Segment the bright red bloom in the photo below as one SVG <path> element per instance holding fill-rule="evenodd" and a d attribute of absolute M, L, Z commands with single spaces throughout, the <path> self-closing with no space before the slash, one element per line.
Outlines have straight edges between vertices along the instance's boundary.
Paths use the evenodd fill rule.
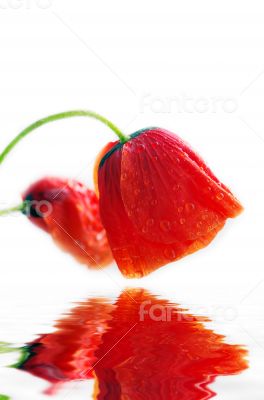
<path fill-rule="evenodd" d="M 168 263 L 179 259 L 204 247 L 210 243 L 218 232 L 224 226 L 226 219 L 236 217 L 242 210 L 242 206 L 226 186 L 217 179 L 199 156 L 182 140 L 177 136 L 165 130 L 158 128 L 149 128 L 132 134 L 130 140 L 124 144 L 117 142 L 108 145 L 100 155 L 100 159 L 96 166 L 95 177 L 98 172 L 98 184 L 100 199 L 100 213 L 114 257 L 122 273 L 128 277 L 141 277 Z"/>
<path fill-rule="evenodd" d="M 157 298 L 143 289 L 134 289 L 122 293 L 115 304 L 107 329 L 102 337 L 101 344 L 95 354 L 98 360 L 94 367 L 95 375 L 98 381 L 96 396 L 96 400 L 173 400 L 203 400 L 212 398 L 215 394 L 209 387 L 219 375 L 237 374 L 248 367 L 245 358 L 247 351 L 240 346 L 224 343 L 224 336 L 205 328 L 204 324 L 208 319 L 187 314 L 184 310 L 166 300 Z"/>
<path fill-rule="evenodd" d="M 73 180 L 54 178 L 44 178 L 30 186 L 23 195 L 23 200 L 28 202 L 28 215 L 30 220 L 35 224 L 49 233 L 62 249 L 70 253 L 82 263 L 94 267 L 100 267 L 109 264 L 112 260 L 112 254 L 107 239 L 106 234 L 100 219 L 98 200 L 94 192 L 86 188 L 83 184 Z"/>
<path fill-rule="evenodd" d="M 99 400 L 203 400 L 212 398 L 215 394 L 210 386 L 218 376 L 236 374 L 247 368 L 247 351 L 241 346 L 225 343 L 224 336 L 207 329 L 204 323 L 209 322 L 207 318 L 194 316 L 174 304 L 159 298 L 141 289 L 134 289 L 122 293 L 113 305 L 107 300 L 90 299 L 70 312 L 67 317 L 57 323 L 55 332 L 44 335 L 26 347 L 30 357 L 20 365 L 21 369 L 53 383 L 48 393 L 53 394 L 59 385 L 68 381 L 95 378 L 95 390 L 92 398 Z"/>

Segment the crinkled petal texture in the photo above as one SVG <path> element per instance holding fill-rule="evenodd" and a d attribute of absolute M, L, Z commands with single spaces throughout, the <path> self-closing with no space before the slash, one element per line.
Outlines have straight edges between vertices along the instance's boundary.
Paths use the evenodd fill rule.
<path fill-rule="evenodd" d="M 100 217 L 98 199 L 94 192 L 86 188 L 82 183 L 72 180 L 53 178 L 45 178 L 32 185 L 26 192 L 22 198 L 32 200 L 30 220 L 34 223 L 48 232 L 63 250 L 70 253 L 80 262 L 92 267 L 100 267 L 110 263 L 113 257 L 107 239 L 106 232 L 102 225 Z"/>
<path fill-rule="evenodd" d="M 227 218 L 233 218 L 242 211 L 242 206 L 226 186 L 217 179 L 199 156 L 184 142 L 177 136 L 160 128 L 150 128 L 133 135 L 131 140 L 106 156 L 100 166 L 98 179 L 100 198 L 100 209 L 102 221 L 107 233 L 114 257 L 122 273 L 128 277 L 140 277 L 148 274 L 159 267 L 196 251 L 210 243 L 217 233 L 224 225 Z"/>

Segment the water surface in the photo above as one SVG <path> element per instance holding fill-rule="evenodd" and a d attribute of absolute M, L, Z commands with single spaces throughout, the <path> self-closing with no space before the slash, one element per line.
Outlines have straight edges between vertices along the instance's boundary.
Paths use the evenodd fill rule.
<path fill-rule="evenodd" d="M 46 384 L 39 392 L 39 398 L 51 396 L 55 399 L 62 397 L 105 400 L 185 400 L 203 400 L 212 398 L 216 393 L 212 386 L 217 378 L 239 374 L 247 369 L 247 348 L 241 344 L 228 343 L 224 335 L 208 328 L 209 319 L 201 315 L 194 315 L 185 308 L 140 288 L 123 290 L 116 299 L 92 296 L 75 305 L 58 319 L 50 333 L 40 334 L 33 340 L 20 347 L 19 356 L 13 364 L 13 369 L 31 377 L 31 382 L 42 380 Z M 12 347 L 2 344 L 2 354 L 12 352 Z M 81 386 L 83 394 L 78 393 Z"/>

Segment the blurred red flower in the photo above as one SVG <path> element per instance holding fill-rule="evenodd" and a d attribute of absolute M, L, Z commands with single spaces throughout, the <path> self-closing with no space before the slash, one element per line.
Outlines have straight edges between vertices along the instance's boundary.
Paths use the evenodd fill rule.
<path fill-rule="evenodd" d="M 74 180 L 54 178 L 49 177 L 40 180 L 29 187 L 23 195 L 23 200 L 27 202 L 26 212 L 30 220 L 39 227 L 48 232 L 60 247 L 64 250 L 70 253 L 80 262 L 92 267 L 100 267 L 109 264 L 112 260 L 112 254 L 107 240 L 106 233 L 102 225 L 99 212 L 99 206 L 97 197 L 94 192 L 88 189 L 81 183 Z"/>

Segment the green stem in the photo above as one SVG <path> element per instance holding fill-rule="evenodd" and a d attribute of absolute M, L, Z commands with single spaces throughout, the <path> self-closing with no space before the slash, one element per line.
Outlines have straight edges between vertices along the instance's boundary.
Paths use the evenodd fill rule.
<path fill-rule="evenodd" d="M 8 145 L 0 155 L 0 164 L 2 164 L 5 158 L 16 145 L 20 141 L 31 132 L 44 125 L 51 122 L 67 118 L 76 117 L 81 116 L 94 118 L 100 121 L 109 127 L 119 138 L 121 143 L 127 142 L 130 139 L 122 133 L 113 123 L 104 117 L 92 111 L 86 110 L 73 110 L 75 111 L 70 111 L 56 114 L 52 115 L 37 121 L 26 128 L 15 137 Z"/>
<path fill-rule="evenodd" d="M 0 216 L 3 216 L 8 215 L 14 212 L 19 212 L 24 210 L 26 206 L 26 203 L 24 202 L 18 205 L 7 209 L 1 210 L 0 211 Z"/>

